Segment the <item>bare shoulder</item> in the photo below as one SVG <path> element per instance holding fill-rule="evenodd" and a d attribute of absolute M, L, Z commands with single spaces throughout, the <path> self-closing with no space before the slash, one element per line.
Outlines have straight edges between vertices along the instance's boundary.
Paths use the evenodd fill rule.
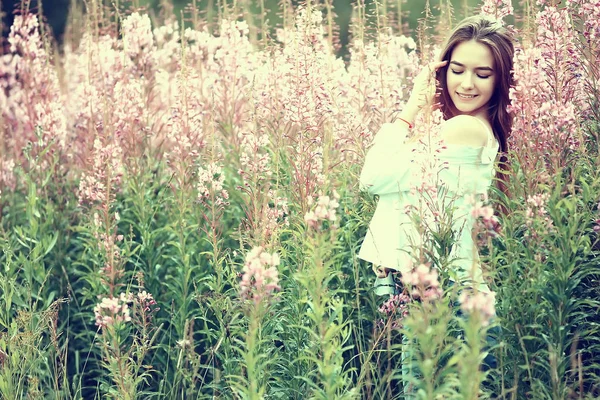
<path fill-rule="evenodd" d="M 463 145 L 475 147 L 484 146 L 487 144 L 488 136 L 488 132 L 484 125 L 487 126 L 488 124 L 472 116 L 466 115 L 458 115 L 444 122 L 441 126 L 441 135 L 443 140 L 448 144 L 459 145 Z"/>

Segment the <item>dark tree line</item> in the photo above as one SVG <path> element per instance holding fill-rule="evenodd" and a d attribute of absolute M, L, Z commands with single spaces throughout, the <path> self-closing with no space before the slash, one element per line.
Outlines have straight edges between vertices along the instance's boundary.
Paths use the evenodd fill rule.
<path fill-rule="evenodd" d="M 43 0 L 41 2 L 44 19 L 52 29 L 54 37 L 60 41 L 64 33 L 68 14 L 69 0 Z M 22 0 L 1 0 L 2 24 L 2 43 L 6 46 L 6 40 L 15 15 L 21 12 L 21 7 Z M 38 0 L 31 0 L 29 7 L 29 11 L 38 13 L 39 9 L 39 5 Z"/>

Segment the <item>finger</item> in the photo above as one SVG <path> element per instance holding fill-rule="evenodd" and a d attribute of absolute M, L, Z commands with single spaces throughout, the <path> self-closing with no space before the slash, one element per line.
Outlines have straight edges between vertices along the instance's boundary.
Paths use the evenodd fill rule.
<path fill-rule="evenodd" d="M 445 60 L 446 61 L 438 61 L 429 63 L 428 66 L 430 69 L 431 70 L 436 70 L 444 66 L 449 62 Z"/>
<path fill-rule="evenodd" d="M 428 77 L 435 75 L 436 71 L 443 66 L 447 64 L 447 60 L 442 62 L 434 62 L 430 63 L 423 67 L 420 74 L 421 76 Z"/>
<path fill-rule="evenodd" d="M 430 63 L 431 66 L 437 68 L 438 68 L 448 63 L 448 60 L 445 60 L 441 61 L 435 61 Z"/>

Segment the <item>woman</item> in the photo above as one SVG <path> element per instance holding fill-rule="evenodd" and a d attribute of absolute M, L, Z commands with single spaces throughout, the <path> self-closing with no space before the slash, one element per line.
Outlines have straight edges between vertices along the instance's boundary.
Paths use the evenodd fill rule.
<path fill-rule="evenodd" d="M 490 292 L 484 279 L 477 250 L 473 240 L 474 217 L 472 211 L 474 198 L 487 196 L 494 174 L 494 162 L 499 151 L 507 152 L 507 141 L 512 125 L 512 119 L 507 110 L 509 102 L 509 90 L 513 83 L 511 74 L 514 49 L 511 36 L 499 21 L 482 16 L 475 16 L 463 20 L 451 33 L 441 53 L 440 61 L 430 63 L 415 79 L 413 91 L 400 116 L 394 124 L 385 124 L 375 137 L 373 145 L 367 154 L 360 178 L 361 187 L 379 196 L 379 201 L 358 257 L 371 263 L 377 275 L 375 292 L 380 295 L 396 293 L 396 286 L 391 271 L 401 274 L 410 272 L 418 259 L 416 251 L 422 244 L 421 231 L 407 209 L 418 209 L 423 203 L 419 192 L 415 191 L 418 163 L 411 162 L 421 138 L 415 137 L 405 141 L 418 113 L 426 106 L 432 105 L 436 91 L 436 79 L 440 86 L 439 105 L 445 119 L 440 128 L 440 135 L 445 149 L 439 153 L 440 161 L 446 166 L 440 171 L 434 171 L 438 184 L 437 199 L 441 209 L 451 210 L 451 228 L 455 240 L 450 253 L 450 263 L 445 272 L 450 280 L 483 292 Z M 402 371 L 405 395 L 409 393 L 409 383 L 411 347 L 403 337 Z M 484 362 L 493 367 L 493 356 Z"/>
<path fill-rule="evenodd" d="M 410 214 L 405 212 L 407 207 L 419 204 L 418 194 L 414 190 L 414 169 L 416 164 L 410 161 L 420 138 L 414 137 L 406 141 L 408 133 L 421 109 L 432 104 L 435 97 L 437 80 L 440 86 L 439 105 L 445 119 L 440 128 L 440 135 L 445 147 L 439 156 L 446 166 L 438 175 L 440 185 L 445 189 L 439 192 L 444 201 L 452 198 L 452 229 L 456 240 L 449 257 L 453 260 L 449 268 L 450 279 L 483 291 L 490 292 L 483 278 L 478 255 L 472 236 L 475 219 L 469 209 L 474 197 L 485 197 L 491 185 L 494 172 L 494 162 L 499 151 L 506 152 L 512 119 L 507 110 L 509 102 L 509 88 L 513 85 L 511 73 L 514 48 L 511 36 L 499 21 L 482 16 L 474 16 L 463 20 L 451 33 L 441 53 L 441 61 L 429 63 L 415 79 L 413 91 L 400 116 L 394 124 L 385 124 L 375 137 L 373 147 L 368 151 L 360 179 L 361 187 L 380 197 L 358 257 L 371 263 L 377 274 L 376 294 L 394 294 L 395 286 L 390 270 L 405 273 L 410 272 L 416 259 L 413 249 L 419 245 L 419 232 Z"/>

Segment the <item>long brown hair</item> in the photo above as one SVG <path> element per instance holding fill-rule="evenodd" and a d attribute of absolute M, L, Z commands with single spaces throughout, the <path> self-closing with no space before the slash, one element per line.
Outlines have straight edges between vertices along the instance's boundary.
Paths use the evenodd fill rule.
<path fill-rule="evenodd" d="M 488 105 L 488 113 L 493 132 L 500 146 L 500 151 L 505 154 L 508 150 L 508 138 L 512 129 L 512 117 L 506 109 L 510 103 L 509 90 L 514 84 L 514 79 L 512 74 L 514 49 L 512 35 L 499 21 L 480 15 L 464 18 L 451 33 L 442 50 L 440 61 L 448 61 L 445 67 L 438 69 L 437 78 L 441 88 L 440 99 L 440 106 L 446 120 L 458 114 L 447 89 L 446 75 L 452 53 L 459 43 L 473 40 L 487 46 L 491 51 L 495 64 L 494 68 L 497 74 L 496 84 L 491 98 Z"/>

